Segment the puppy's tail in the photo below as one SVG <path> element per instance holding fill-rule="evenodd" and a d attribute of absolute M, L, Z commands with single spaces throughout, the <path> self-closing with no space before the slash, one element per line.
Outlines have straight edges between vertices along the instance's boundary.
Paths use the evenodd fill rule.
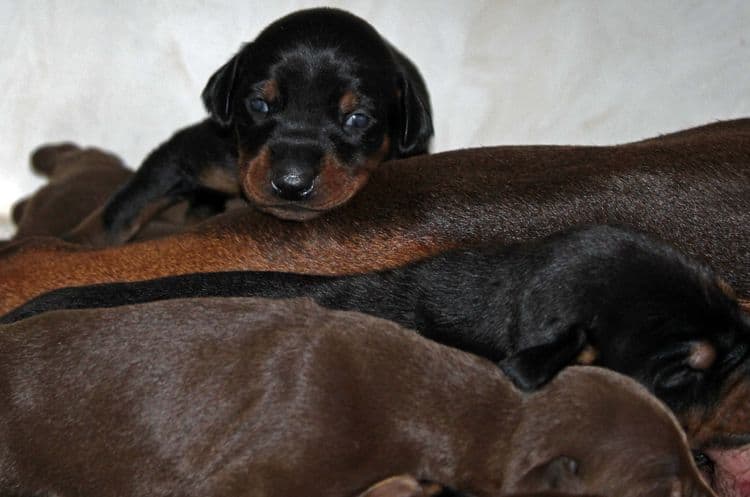
<path fill-rule="evenodd" d="M 59 163 L 61 157 L 74 152 L 79 152 L 80 148 L 76 145 L 72 143 L 64 142 L 66 143 L 43 145 L 35 150 L 31 155 L 30 160 L 32 170 L 38 174 L 51 178 L 55 174 L 55 170 Z"/>

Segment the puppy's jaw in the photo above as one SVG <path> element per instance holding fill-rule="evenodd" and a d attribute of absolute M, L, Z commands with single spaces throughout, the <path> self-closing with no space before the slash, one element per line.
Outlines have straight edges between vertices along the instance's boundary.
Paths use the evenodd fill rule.
<path fill-rule="evenodd" d="M 370 174 L 387 155 L 390 148 L 390 138 L 385 136 L 376 152 L 359 164 L 349 165 L 342 162 L 332 153 L 326 153 L 318 165 L 319 171 L 311 194 L 306 199 L 295 201 L 283 200 L 274 194 L 271 185 L 272 160 L 270 148 L 266 145 L 262 146 L 257 154 L 253 155 L 241 148 L 239 152 L 239 164 L 240 184 L 249 201 L 260 210 L 285 220 L 304 221 L 315 218 L 326 211 L 334 209 L 344 204 L 356 194 L 366 184 Z"/>

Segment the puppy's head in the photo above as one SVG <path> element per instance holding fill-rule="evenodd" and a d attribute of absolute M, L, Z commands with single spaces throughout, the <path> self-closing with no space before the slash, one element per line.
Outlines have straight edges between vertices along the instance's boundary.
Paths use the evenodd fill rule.
<path fill-rule="evenodd" d="M 636 270 L 635 275 L 640 275 L 640 282 L 632 281 L 641 293 L 630 292 L 623 294 L 614 311 L 601 316 L 597 327 L 613 338 L 609 343 L 594 344 L 599 353 L 594 362 L 622 372 L 639 380 L 681 416 L 700 406 L 713 408 L 721 404 L 721 398 L 732 378 L 745 369 L 744 378 L 750 385 L 750 320 L 739 306 L 727 284 L 706 268 L 686 265 L 682 268 L 666 269 L 653 268 L 650 276 Z M 750 435 L 750 417 L 744 431 Z"/>
<path fill-rule="evenodd" d="M 507 368 L 517 385 L 537 387 L 547 382 L 562 367 L 573 362 L 604 366 L 634 378 L 646 386 L 676 412 L 681 413 L 697 405 L 713 405 L 732 374 L 750 363 L 750 319 L 740 306 L 731 288 L 707 266 L 683 254 L 672 246 L 641 233 L 608 226 L 599 226 L 579 230 L 550 239 L 548 246 L 554 248 L 557 264 L 549 266 L 544 274 L 544 283 L 524 303 L 524 312 L 535 317 L 541 315 L 541 323 L 531 322 L 550 338 L 544 347 L 529 348 L 535 354 L 513 356 L 515 372 Z"/>
<path fill-rule="evenodd" d="M 516 429 L 513 447 L 518 449 L 518 455 L 511 460 L 507 485 L 515 491 L 525 492 L 551 490 L 576 494 L 589 492 L 608 496 L 631 497 L 709 497 L 713 495 L 696 468 L 682 432 L 675 418 L 666 407 L 632 379 L 601 368 L 572 367 L 566 369 L 544 388 L 528 396 L 520 426 Z"/>
<path fill-rule="evenodd" d="M 731 478 L 750 489 L 750 427 L 750 318 L 739 305 L 731 288 L 708 267 L 683 255 L 672 247 L 635 234 L 625 234 L 608 230 L 609 242 L 617 246 L 602 263 L 586 259 L 578 278 L 571 279 L 569 284 L 555 280 L 553 287 L 566 289 L 557 301 L 569 312 L 554 314 L 562 318 L 549 324 L 575 332 L 555 334 L 556 340 L 533 354 L 522 353 L 508 362 L 514 367 L 505 367 L 519 384 L 539 385 L 547 381 L 562 365 L 578 360 L 618 371 L 638 380 L 672 409 L 686 431 L 692 448 L 710 465 L 716 450 L 732 451 L 731 463 L 725 464 L 724 479 Z M 574 295 L 575 313 L 566 304 L 565 296 Z M 550 300 L 540 305 L 540 309 L 553 308 L 555 303 Z M 593 244 L 595 239 L 583 239 Z M 714 459 L 724 461 L 723 455 Z"/>
<path fill-rule="evenodd" d="M 409 156 L 426 152 L 432 132 L 430 104 L 424 82 L 412 63 L 391 46 L 366 22 L 355 16 L 339 10 L 321 8 L 296 12 L 271 24 L 252 42 L 246 45 L 211 77 L 203 93 L 203 100 L 213 119 L 235 130 L 239 152 L 240 183 L 248 199 L 261 209 L 284 219 L 305 220 L 343 204 L 364 186 L 372 170 L 384 159 Z"/>

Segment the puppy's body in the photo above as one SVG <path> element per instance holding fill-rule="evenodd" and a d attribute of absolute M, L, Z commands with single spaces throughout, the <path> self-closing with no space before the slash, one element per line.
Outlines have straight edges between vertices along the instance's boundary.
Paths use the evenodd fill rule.
<path fill-rule="evenodd" d="M 254 206 L 283 219 L 306 220 L 343 204 L 364 186 L 371 171 L 384 159 L 409 156 L 426 152 L 432 132 L 430 104 L 426 88 L 417 68 L 362 19 L 340 10 L 322 8 L 299 11 L 282 18 L 264 29 L 254 41 L 247 44 L 209 79 L 202 96 L 211 118 L 179 131 L 144 160 L 134 178 L 68 236 L 69 240 L 101 245 L 125 242 L 159 209 L 200 188 L 211 188 L 230 194 L 243 193 Z"/>
<path fill-rule="evenodd" d="M 443 153 L 383 164 L 370 180 L 370 184 L 346 206 L 323 217 L 303 223 L 285 223 L 245 208 L 213 219 L 191 232 L 151 242 L 99 250 L 39 241 L 8 247 L 0 253 L 0 312 L 6 312 L 41 293 L 60 287 L 119 281 L 132 281 L 193 272 L 252 270 L 323 274 L 357 273 L 393 267 L 456 247 L 486 242 L 504 243 L 532 239 L 579 224 L 613 222 L 657 234 L 688 254 L 706 261 L 744 298 L 750 297 L 750 273 L 747 268 L 750 242 L 750 119 L 711 125 L 637 143 L 608 147 L 498 147 Z"/>
<path fill-rule="evenodd" d="M 750 422 L 741 405 L 750 402 L 750 323 L 724 285 L 709 269 L 688 259 L 666 244 L 658 243 L 641 234 L 605 226 L 590 228 L 506 248 L 450 252 L 403 268 L 365 275 L 333 277 L 261 272 L 241 272 L 186 275 L 136 283 L 99 285 L 58 290 L 37 298 L 1 319 L 7 322 L 54 309 L 105 307 L 179 297 L 216 296 L 311 297 L 322 305 L 338 309 L 357 310 L 396 321 L 433 339 L 495 360 L 518 385 L 526 389 L 538 388 L 568 364 L 593 351 L 595 355 L 581 360 L 618 371 L 635 378 L 666 402 L 677 414 L 691 436 L 693 447 L 700 452 L 720 446 L 722 450 L 750 443 Z"/>
<path fill-rule="evenodd" d="M 676 422 L 660 403 L 629 379 L 600 369 L 569 370 L 540 392 L 522 396 L 490 362 L 426 340 L 389 322 L 357 314 L 325 311 L 308 301 L 267 301 L 240 299 L 211 299 L 162 302 L 114 309 L 52 313 L 4 327 L 0 336 L 0 492 L 15 495 L 95 495 L 106 497 L 153 495 L 240 496 L 353 495 L 389 475 L 407 473 L 480 496 L 551 489 L 574 493 L 596 493 L 613 497 L 672 497 L 674 488 L 691 497 L 711 495 L 698 475 Z"/>

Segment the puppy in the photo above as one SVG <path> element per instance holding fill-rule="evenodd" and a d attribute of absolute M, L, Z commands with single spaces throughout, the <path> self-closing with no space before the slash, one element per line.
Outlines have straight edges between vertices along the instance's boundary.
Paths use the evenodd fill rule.
<path fill-rule="evenodd" d="M 493 147 L 440 153 L 385 163 L 373 174 L 367 187 L 342 208 L 305 223 L 286 223 L 246 207 L 214 218 L 191 231 L 151 242 L 98 250 L 47 240 L 29 241 L 0 251 L 0 313 L 5 313 L 33 297 L 56 288 L 108 282 L 141 280 L 186 273 L 243 270 L 274 271 L 336 275 L 393 268 L 453 248 L 490 242 L 505 244 L 515 241 L 530 240 L 581 224 L 610 223 L 625 225 L 658 235 L 688 254 L 706 261 L 745 299 L 750 299 L 750 272 L 747 268 L 750 227 L 750 119 L 718 123 L 631 144 L 602 147 L 553 146 Z"/>
<path fill-rule="evenodd" d="M 354 495 L 390 475 L 406 473 L 479 496 L 552 490 L 620 497 L 711 496 L 711 491 L 702 481 L 674 417 L 639 385 L 624 376 L 597 368 L 570 368 L 538 393 L 523 395 L 487 360 L 431 342 L 393 323 L 359 314 L 324 310 L 309 301 L 271 301 L 240 299 L 191 299 L 108 309 L 54 312 L 1 328 L 0 340 L 0 493 L 18 495 L 93 495 L 111 497 L 152 495 L 268 497 Z"/>
<path fill-rule="evenodd" d="M 433 132 L 429 99 L 425 85 L 415 66 L 362 19 L 346 12 L 325 7 L 295 12 L 272 23 L 212 75 L 201 95 L 211 118 L 178 132 L 146 157 L 135 176 L 99 210 L 66 237 L 70 240 L 104 246 L 128 240 L 149 217 L 166 205 L 199 188 L 207 187 L 228 193 L 242 192 L 255 207 L 283 219 L 304 221 L 345 203 L 364 186 L 371 172 L 382 160 L 425 153 Z"/>
<path fill-rule="evenodd" d="M 263 272 L 234 272 L 185 275 L 142 282 L 75 287 L 53 291 L 29 302 L 0 320 L 10 322 L 54 309 L 106 307 L 179 297 L 218 296 L 310 297 L 325 307 L 364 312 L 394 321 L 437 341 L 484 356 L 497 363 L 522 390 L 539 388 L 568 364 L 580 362 L 609 368 L 635 378 L 672 408 L 694 437 L 696 451 L 718 444 L 718 432 L 733 440 L 724 448 L 750 443 L 750 419 L 742 406 L 750 400 L 750 319 L 741 312 L 729 288 L 709 268 L 688 258 L 670 246 L 633 231 L 605 226 L 597 226 L 559 234 L 539 241 L 502 247 L 455 251 L 397 269 L 366 275 L 332 277 Z M 727 411 L 729 421 L 716 423 L 716 415 Z M 697 433 L 707 426 L 714 426 L 708 437 Z"/>
<path fill-rule="evenodd" d="M 96 149 L 82 150 L 71 142 L 41 147 L 33 153 L 30 160 L 33 171 L 48 178 L 48 183 L 31 196 L 16 203 L 12 211 L 12 218 L 17 227 L 14 239 L 20 239 L 35 236 L 59 236 L 76 227 L 80 220 L 100 206 L 125 182 L 132 176 L 132 172 L 114 155 Z"/>

